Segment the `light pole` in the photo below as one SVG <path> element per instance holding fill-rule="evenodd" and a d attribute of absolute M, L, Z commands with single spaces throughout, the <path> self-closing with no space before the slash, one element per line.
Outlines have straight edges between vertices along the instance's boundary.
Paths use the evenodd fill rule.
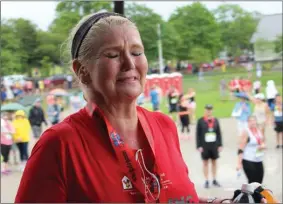
<path fill-rule="evenodd" d="M 117 13 L 124 15 L 124 1 L 114 1 L 114 12 Z"/>
<path fill-rule="evenodd" d="M 163 74 L 164 67 L 163 62 L 163 55 L 162 48 L 161 33 L 160 24 L 157 25 L 158 42 L 158 50 L 159 62 L 159 66 L 160 74 Z"/>

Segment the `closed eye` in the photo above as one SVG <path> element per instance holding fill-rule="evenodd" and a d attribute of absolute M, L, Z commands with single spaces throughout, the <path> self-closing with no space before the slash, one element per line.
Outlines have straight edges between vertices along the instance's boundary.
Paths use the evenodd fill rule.
<path fill-rule="evenodd" d="M 104 55 L 108 58 L 112 58 L 111 59 L 115 58 L 119 56 L 118 54 L 106 54 Z"/>
<path fill-rule="evenodd" d="M 136 53 L 138 52 L 132 53 L 133 56 L 139 56 L 143 54 L 142 52 Z"/>

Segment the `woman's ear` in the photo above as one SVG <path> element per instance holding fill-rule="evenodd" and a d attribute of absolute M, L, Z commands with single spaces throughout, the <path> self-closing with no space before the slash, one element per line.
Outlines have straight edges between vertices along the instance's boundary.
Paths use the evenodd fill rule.
<path fill-rule="evenodd" d="M 79 70 L 81 67 L 82 66 L 80 62 L 76 59 L 74 60 L 73 60 L 72 64 L 72 68 L 74 72 L 76 75 L 76 76 L 80 77 L 78 76 Z"/>
<path fill-rule="evenodd" d="M 86 67 L 81 64 L 76 58 L 74 61 L 73 59 L 72 66 L 73 70 L 81 83 L 85 85 L 89 84 L 91 82 L 91 78 L 89 73 Z"/>

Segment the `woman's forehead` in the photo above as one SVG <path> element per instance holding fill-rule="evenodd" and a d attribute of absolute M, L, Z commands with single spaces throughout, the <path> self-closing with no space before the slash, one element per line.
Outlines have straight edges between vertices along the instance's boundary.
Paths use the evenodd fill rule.
<path fill-rule="evenodd" d="M 101 45 L 100 48 L 106 50 L 104 49 L 118 48 L 123 46 L 126 44 L 131 47 L 143 47 L 139 32 L 138 31 L 136 28 L 123 25 L 125 26 L 115 26 L 109 29 L 109 31 L 104 34 L 101 41 Z"/>

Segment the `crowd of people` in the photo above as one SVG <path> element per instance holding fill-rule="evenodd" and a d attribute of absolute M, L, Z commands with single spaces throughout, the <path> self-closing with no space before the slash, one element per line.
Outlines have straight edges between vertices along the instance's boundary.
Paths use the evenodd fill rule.
<path fill-rule="evenodd" d="M 248 79 L 236 77 L 230 81 L 228 87 L 222 78 L 220 85 L 221 96 L 225 92 L 224 88 L 227 87 L 230 92 L 231 100 L 237 100 L 234 107 L 230 115 L 236 119 L 240 145 L 238 151 L 239 157 L 237 165 L 238 173 L 242 168 L 246 175 L 249 183 L 254 182 L 262 183 L 264 172 L 263 164 L 266 136 L 266 130 L 267 126 L 273 125 L 276 136 L 276 149 L 283 147 L 283 136 L 282 97 L 279 93 L 273 80 L 267 81 L 265 90 L 263 89 L 259 78 L 252 82 L 249 74 Z M 212 160 L 212 171 L 213 179 L 212 184 L 216 186 L 221 186 L 216 179 L 216 161 L 222 148 L 222 139 L 220 128 L 220 124 L 216 118 L 212 116 L 212 105 L 208 104 L 205 108 L 206 110 L 203 117 L 197 120 L 196 129 L 196 134 L 197 148 L 201 155 L 203 161 L 203 165 L 205 181 L 204 187 L 209 188 L 208 173 L 208 160 Z M 187 93 L 179 93 L 175 87 L 171 86 L 166 94 L 168 101 L 168 113 L 180 129 L 179 139 L 191 139 L 190 124 L 195 121 L 196 99 L 196 92 L 190 87 Z M 154 85 L 151 90 L 149 99 L 152 104 L 154 111 L 160 111 L 161 92 L 158 86 Z M 138 105 L 143 105 L 145 99 L 144 94 L 142 99 L 140 98 Z"/>

